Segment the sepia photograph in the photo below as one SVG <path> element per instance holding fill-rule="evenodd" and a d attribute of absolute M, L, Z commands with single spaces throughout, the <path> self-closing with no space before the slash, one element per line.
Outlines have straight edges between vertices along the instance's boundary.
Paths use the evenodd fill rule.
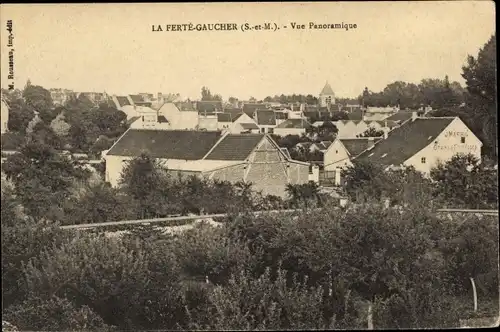
<path fill-rule="evenodd" d="M 500 321 L 496 18 L 494 1 L 432 1 L 308 2 L 0 4 L 2 331 L 382 330 L 386 329 L 497 328 Z"/>

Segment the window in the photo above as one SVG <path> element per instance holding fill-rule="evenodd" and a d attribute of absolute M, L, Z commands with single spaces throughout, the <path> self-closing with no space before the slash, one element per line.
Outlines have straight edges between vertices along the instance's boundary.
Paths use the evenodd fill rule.
<path fill-rule="evenodd" d="M 272 134 L 274 132 L 273 128 L 268 128 L 268 133 Z"/>
<path fill-rule="evenodd" d="M 421 163 L 424 164 L 426 163 L 426 158 L 424 157 L 421 158 Z"/>
<path fill-rule="evenodd" d="M 465 137 L 461 137 L 461 142 L 462 144 L 465 143 L 466 138 Z"/>
<path fill-rule="evenodd" d="M 265 128 L 262 128 L 260 129 L 261 133 L 265 133 Z"/>
<path fill-rule="evenodd" d="M 335 153 L 338 154 L 338 150 L 336 150 Z"/>

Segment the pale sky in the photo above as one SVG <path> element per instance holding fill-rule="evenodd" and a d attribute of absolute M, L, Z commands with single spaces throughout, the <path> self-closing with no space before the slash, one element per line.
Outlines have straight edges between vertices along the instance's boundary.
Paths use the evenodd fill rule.
<path fill-rule="evenodd" d="M 32 83 L 47 88 L 66 88 L 78 91 L 105 91 L 111 94 L 156 93 L 180 93 L 182 97 L 199 98 L 201 87 L 206 86 L 226 99 L 230 96 L 246 99 L 252 96 L 260 100 L 269 95 L 298 93 L 318 95 L 327 80 L 338 97 L 357 97 L 366 85 L 370 90 L 379 91 L 389 83 L 398 80 L 417 83 L 423 78 L 442 78 L 446 75 L 462 84 L 461 69 L 468 54 L 475 55 L 495 31 L 495 3 L 488 1 L 460 1 L 434 2 L 293 3 L 138 4 L 6 5 L 1 5 L 1 73 L 2 87 L 7 88 L 8 56 L 6 21 L 13 20 L 15 87 L 22 89 L 28 77 Z M 274 31 L 214 31 L 152 32 L 152 25 L 180 24 L 227 23 L 258 25 L 267 22 L 289 27 Z M 340 23 L 357 24 L 356 30 L 309 30 L 309 21 L 319 24 Z M 307 25 L 305 30 L 291 30 L 291 22 Z"/>

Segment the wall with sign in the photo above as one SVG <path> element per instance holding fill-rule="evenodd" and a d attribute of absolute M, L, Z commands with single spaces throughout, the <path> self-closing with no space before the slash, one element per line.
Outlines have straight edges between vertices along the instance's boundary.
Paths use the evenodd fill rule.
<path fill-rule="evenodd" d="M 481 161 L 481 151 L 482 143 L 461 120 L 458 118 L 451 122 L 449 126 L 439 135 L 429 141 L 429 145 L 409 159 L 404 164 L 408 166 L 411 165 L 421 172 L 428 174 L 432 168 L 436 166 L 441 162 L 443 163 L 449 160 L 456 154 L 472 154 Z"/>

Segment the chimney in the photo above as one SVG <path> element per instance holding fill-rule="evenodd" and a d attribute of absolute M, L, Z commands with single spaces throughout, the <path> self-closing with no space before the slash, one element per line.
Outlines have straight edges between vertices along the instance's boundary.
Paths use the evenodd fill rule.
<path fill-rule="evenodd" d="M 418 113 L 415 111 L 412 112 L 412 118 L 411 116 L 412 121 L 415 121 L 418 117 Z"/>
<path fill-rule="evenodd" d="M 373 137 L 369 137 L 368 140 L 368 145 L 367 149 L 369 149 L 373 147 L 374 145 L 374 139 Z"/>

